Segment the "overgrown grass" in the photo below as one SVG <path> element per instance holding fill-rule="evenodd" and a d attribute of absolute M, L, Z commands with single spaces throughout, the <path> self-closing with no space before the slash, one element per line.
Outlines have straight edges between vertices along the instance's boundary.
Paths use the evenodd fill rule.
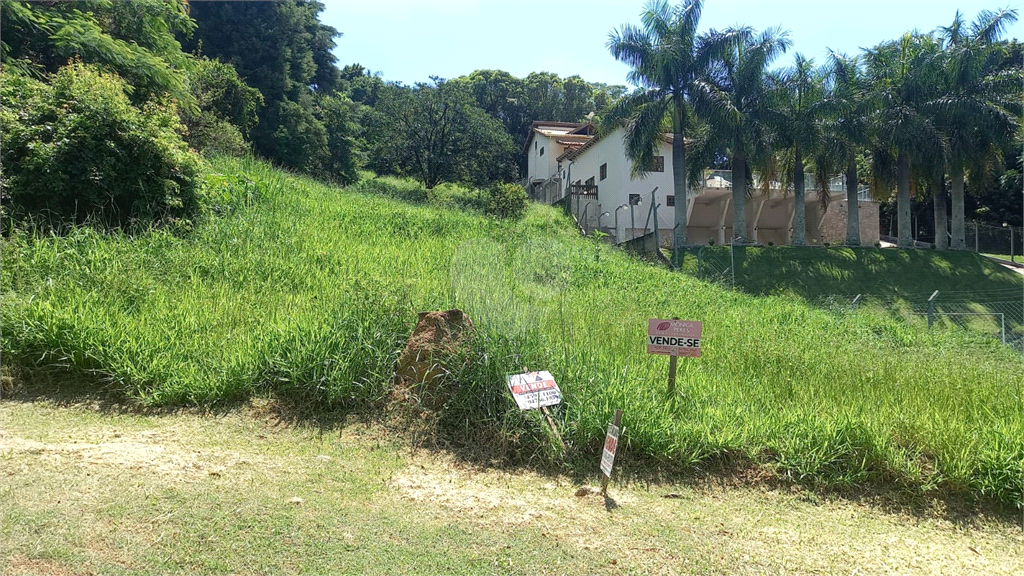
<path fill-rule="evenodd" d="M 5 362 L 86 372 L 151 404 L 210 404 L 270 391 L 318 405 L 376 406 L 387 394 L 394 364 L 420 310 L 466 308 L 479 329 L 469 349 L 451 361 L 453 393 L 440 419 L 451 441 L 499 450 L 506 458 L 551 460 L 592 453 L 616 407 L 624 410 L 626 455 L 683 468 L 714 461 L 757 463 L 799 480 L 841 487 L 885 482 L 918 492 L 936 488 L 1021 506 L 1022 480 L 1021 355 L 997 343 L 965 334 L 929 334 L 908 327 L 904 321 L 867 312 L 835 315 L 788 296 L 750 296 L 643 263 L 606 246 L 579 238 L 557 210 L 533 205 L 521 221 L 499 221 L 468 209 L 473 191 L 452 191 L 453 201 L 417 194 L 415 185 L 382 179 L 341 190 L 278 172 L 259 162 L 221 159 L 214 164 L 226 177 L 246 180 L 258 189 L 255 201 L 210 218 L 186 239 L 160 232 L 138 237 L 106 236 L 82 228 L 63 238 L 15 233 L 4 242 L 2 344 Z M 556 413 L 570 453 L 561 455 L 549 441 L 536 412 L 519 413 L 505 389 L 504 376 L 525 366 L 554 373 L 566 399 Z M 673 316 L 704 321 L 703 358 L 681 360 L 677 395 L 665 397 L 667 358 L 647 356 L 644 347 L 646 319 Z"/>

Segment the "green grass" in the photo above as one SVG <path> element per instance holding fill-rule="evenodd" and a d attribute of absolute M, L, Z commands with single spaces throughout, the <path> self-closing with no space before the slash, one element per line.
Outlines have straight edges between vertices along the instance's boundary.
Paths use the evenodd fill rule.
<path fill-rule="evenodd" d="M 785 295 L 760 296 L 734 291 L 638 261 L 609 247 L 580 238 L 557 210 L 533 205 L 521 222 L 488 219 L 474 209 L 474 192 L 456 188 L 430 194 L 409 183 L 378 178 L 343 191 L 279 172 L 254 161 L 218 160 L 216 169 L 251 194 L 226 193 L 223 208 L 186 238 L 159 231 L 137 237 L 105 236 L 84 228 L 63 239 L 16 233 L 4 241 L 2 343 L 5 364 L 71 370 L 152 404 L 212 404 L 271 392 L 316 406 L 377 407 L 387 397 L 394 363 L 420 311 L 462 307 L 479 327 L 469 350 L 450 360 L 452 393 L 440 422 L 450 442 L 514 461 L 553 462 L 591 454 L 615 408 L 624 409 L 624 441 L 634 459 L 681 468 L 753 463 L 800 481 L 841 487 L 886 484 L 918 493 L 936 489 L 1020 507 L 1022 486 L 1021 358 L 1014 350 L 968 333 L 927 333 L 872 310 L 839 315 Z M 703 358 L 681 360 L 677 396 L 665 397 L 666 358 L 647 356 L 643 344 L 647 318 L 673 316 L 704 321 Z M 506 391 L 504 376 L 525 366 L 552 371 L 566 399 L 556 412 L 569 452 L 554 449 L 536 412 L 519 413 Z M 926 267 L 916 252 L 884 251 L 873 282 L 894 282 L 906 270 Z M 777 274 L 789 274 L 787 252 L 776 249 L 746 259 Z M 835 259 L 872 258 L 872 251 L 835 251 Z M 949 261 L 950 275 L 964 262 L 985 269 L 986 261 Z M 829 274 L 809 272 L 808 287 Z M 997 290 L 1006 288 L 1001 275 L 991 281 Z"/>
<path fill-rule="evenodd" d="M 865 573 L 1016 575 L 1024 548 L 1017 514 L 976 511 L 949 503 L 893 510 L 884 498 L 851 501 L 798 489 L 720 488 L 719 479 L 681 483 L 622 482 L 632 468 L 620 463 L 608 491 L 616 507 L 609 509 L 597 494 L 575 497 L 579 481 L 565 476 L 466 465 L 446 453 L 417 450 L 381 428 L 327 415 L 317 426 L 281 425 L 280 405 L 260 399 L 223 413 L 201 414 L 189 410 L 144 414 L 106 403 L 99 409 L 79 391 L 5 400 L 0 416 L 0 453 L 5 477 L 0 489 L 0 574 L 598 574 L 846 574 L 853 565 Z M 596 452 L 588 470 L 591 483 L 596 471 Z"/>

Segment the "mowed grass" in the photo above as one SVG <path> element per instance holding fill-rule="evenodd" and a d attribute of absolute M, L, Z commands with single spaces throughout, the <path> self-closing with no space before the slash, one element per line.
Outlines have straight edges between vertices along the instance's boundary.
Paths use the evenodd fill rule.
<path fill-rule="evenodd" d="M 533 205 L 521 222 L 500 222 L 459 206 L 473 205 L 471 193 L 450 188 L 427 194 L 408 182 L 374 178 L 345 191 L 286 174 L 254 161 L 218 160 L 215 167 L 231 184 L 225 207 L 184 238 L 160 231 L 136 237 L 106 236 L 84 228 L 63 239 L 16 233 L 4 242 L 2 329 L 4 362 L 27 369 L 51 368 L 82 374 L 151 405 L 181 404 L 210 405 L 271 392 L 312 406 L 376 409 L 388 396 L 393 367 L 419 311 L 460 307 L 468 311 L 478 328 L 469 348 L 452 359 L 447 404 L 438 419 L 448 441 L 503 459 L 540 463 L 573 462 L 595 450 L 615 409 L 624 409 L 624 445 L 635 462 L 680 469 L 753 465 L 798 481 L 840 488 L 882 484 L 919 495 L 934 490 L 1021 507 L 1022 484 L 1021 356 L 992 340 L 959 333 L 926 333 L 874 312 L 834 314 L 788 296 L 758 296 L 733 291 L 636 260 L 605 245 L 580 238 L 557 210 Z M 672 316 L 704 321 L 703 357 L 680 360 L 676 395 L 666 395 L 667 358 L 647 356 L 644 345 L 647 318 Z M 507 392 L 503 376 L 525 367 L 552 371 L 566 398 L 555 412 L 568 451 L 556 447 L 536 412 L 519 413 Z"/>

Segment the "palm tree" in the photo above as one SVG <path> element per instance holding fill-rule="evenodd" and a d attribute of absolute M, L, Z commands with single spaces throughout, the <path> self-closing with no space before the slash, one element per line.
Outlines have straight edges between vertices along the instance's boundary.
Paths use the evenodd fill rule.
<path fill-rule="evenodd" d="M 1019 71 L 1001 70 L 996 69 L 1004 54 L 1004 46 L 997 41 L 1007 26 L 1017 20 L 1017 10 L 1002 10 L 998 12 L 982 11 L 968 30 L 959 10 L 950 26 L 940 28 L 939 33 L 944 48 L 941 65 L 941 93 L 928 104 L 948 142 L 948 156 L 951 185 L 952 249 L 960 250 L 966 249 L 965 236 L 964 193 L 965 171 L 971 171 L 972 179 L 980 180 L 987 164 L 1000 158 L 1000 144 L 1012 137 L 1019 121 L 1021 103 Z"/>
<path fill-rule="evenodd" d="M 926 109 L 926 104 L 934 95 L 937 85 L 933 62 L 939 46 L 930 35 L 914 35 L 907 33 L 898 42 L 887 42 L 866 51 L 865 55 L 867 76 L 870 80 L 870 96 L 875 112 L 871 115 L 873 188 L 878 192 L 880 188 L 891 189 L 892 179 L 896 180 L 898 244 L 900 248 L 912 248 L 910 195 L 911 189 L 912 162 L 922 158 L 940 157 L 945 154 L 945 139 Z"/>
<path fill-rule="evenodd" d="M 800 247 L 806 244 L 805 183 L 805 160 L 813 156 L 819 160 L 815 163 L 820 166 L 825 165 L 825 160 L 818 153 L 822 145 L 823 121 L 827 108 L 823 93 L 823 84 L 821 76 L 814 68 L 813 60 L 806 59 L 802 54 L 796 53 L 793 67 L 785 71 L 778 80 L 776 91 L 778 104 L 774 111 L 775 117 L 774 124 L 781 145 L 787 148 L 792 154 L 790 177 L 784 179 L 792 182 L 794 189 L 794 218 L 792 244 Z M 828 170 L 816 170 L 818 177 L 819 194 L 824 205 L 828 198 L 827 179 Z"/>
<path fill-rule="evenodd" d="M 621 100 L 608 115 L 606 123 L 624 122 L 626 130 L 625 143 L 627 154 L 633 162 L 635 174 L 640 175 L 648 171 L 653 164 L 655 152 L 666 128 L 673 134 L 672 155 L 675 203 L 675 230 L 673 238 L 674 255 L 678 257 L 679 249 L 687 243 L 687 173 L 685 140 L 686 128 L 694 122 L 692 104 L 702 108 L 708 97 L 698 80 L 705 75 L 728 41 L 728 35 L 698 35 L 697 30 L 702 9 L 703 0 L 687 0 L 672 8 L 665 0 L 652 0 L 641 15 L 642 28 L 626 24 L 609 34 L 608 47 L 615 58 L 632 67 L 627 79 L 641 89 Z"/>
<path fill-rule="evenodd" d="M 859 214 L 857 165 L 857 155 L 867 149 L 869 144 L 865 90 L 865 81 L 857 58 L 834 52 L 830 52 L 825 68 L 826 94 L 825 98 L 827 113 L 823 129 L 824 146 L 820 157 L 836 163 L 838 169 L 845 172 L 845 185 L 848 207 L 846 245 L 861 246 Z"/>
<path fill-rule="evenodd" d="M 722 37 L 728 37 L 728 47 L 701 83 L 704 87 L 702 93 L 708 95 L 702 107 L 708 126 L 694 146 L 695 155 L 706 161 L 721 153 L 730 158 L 733 175 L 733 236 L 746 240 L 746 216 L 745 209 L 748 183 L 752 181 L 752 167 L 764 168 L 771 163 L 774 135 L 772 123 L 772 85 L 767 70 L 772 61 L 789 47 L 790 43 L 785 32 L 778 28 L 771 28 L 758 35 L 750 27 L 728 30 Z"/>

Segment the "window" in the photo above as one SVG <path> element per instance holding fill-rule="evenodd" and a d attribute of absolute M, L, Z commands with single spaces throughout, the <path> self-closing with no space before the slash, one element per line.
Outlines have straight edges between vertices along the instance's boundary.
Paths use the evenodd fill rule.
<path fill-rule="evenodd" d="M 651 168 L 651 172 L 664 172 L 664 160 L 665 160 L 664 156 L 655 156 Z"/>
<path fill-rule="evenodd" d="M 628 194 L 628 203 L 631 205 L 639 205 L 641 202 L 641 198 L 640 194 Z"/>
<path fill-rule="evenodd" d="M 586 186 L 591 186 L 595 185 L 595 181 L 594 177 L 589 177 L 585 183 Z"/>
<path fill-rule="evenodd" d="M 601 165 L 599 170 L 600 172 L 600 180 L 604 181 L 607 177 L 607 165 L 606 163 Z"/>
<path fill-rule="evenodd" d="M 674 195 L 670 195 L 666 196 L 666 206 L 671 207 L 675 206 L 675 199 Z"/>
<path fill-rule="evenodd" d="M 540 147 L 539 152 L 539 156 L 543 156 L 545 151 L 544 147 Z"/>

